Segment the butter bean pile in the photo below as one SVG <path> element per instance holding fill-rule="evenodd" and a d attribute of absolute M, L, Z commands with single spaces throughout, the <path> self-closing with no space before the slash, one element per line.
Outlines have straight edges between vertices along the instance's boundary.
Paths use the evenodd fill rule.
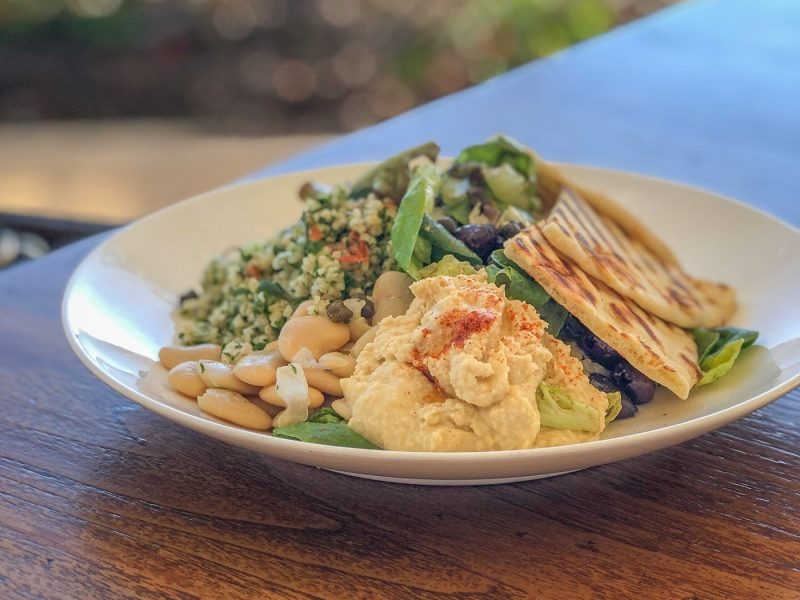
<path fill-rule="evenodd" d="M 308 314 L 309 302 L 301 303 L 280 331 L 278 339 L 256 352 L 249 343 L 231 343 L 224 348 L 217 344 L 202 344 L 190 346 L 166 346 L 159 351 L 159 361 L 169 371 L 167 379 L 172 388 L 183 395 L 197 399 L 198 406 L 206 413 L 239 426 L 256 430 L 266 430 L 275 425 L 285 426 L 296 422 L 295 414 L 277 382 L 282 368 L 292 368 L 294 375 L 301 371 L 307 385 L 303 415 L 307 410 L 321 408 L 327 401 L 345 419 L 349 418 L 346 403 L 341 401 L 342 391 L 340 380 L 350 376 L 355 369 L 357 356 L 366 345 L 374 339 L 379 322 L 387 316 L 397 316 L 405 313 L 414 298 L 408 288 L 412 281 L 406 274 L 389 270 L 378 277 L 371 298 L 352 298 L 343 301 L 342 315 L 325 316 Z"/>

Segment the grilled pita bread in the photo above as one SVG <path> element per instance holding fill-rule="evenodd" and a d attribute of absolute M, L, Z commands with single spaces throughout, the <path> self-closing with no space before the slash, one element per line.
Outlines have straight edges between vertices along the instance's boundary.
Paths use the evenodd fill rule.
<path fill-rule="evenodd" d="M 736 307 L 733 289 L 724 285 L 695 279 L 686 274 L 677 263 L 665 263 L 639 240 L 629 235 L 608 216 L 597 212 L 575 192 L 563 186 L 559 198 L 544 224 L 542 231 L 548 242 L 560 252 L 576 262 L 586 273 L 603 282 L 654 315 L 684 328 L 701 327 L 715 327 L 723 324 L 732 314 Z"/>
<path fill-rule="evenodd" d="M 529 274 L 560 304 L 596 335 L 611 346 L 634 367 L 651 379 L 669 389 L 682 399 L 686 399 L 691 389 L 702 375 L 698 362 L 697 349 L 693 339 L 689 333 L 646 312 L 635 303 L 619 294 L 601 281 L 591 278 L 572 260 L 559 254 L 546 239 L 539 225 L 533 225 L 505 243 L 506 255 Z"/>
<path fill-rule="evenodd" d="M 538 188 L 546 209 L 551 208 L 556 203 L 563 187 L 568 187 L 574 190 L 588 203 L 598 211 L 610 217 L 631 237 L 637 239 L 666 265 L 678 265 L 677 259 L 667 245 L 625 209 L 605 194 L 586 188 L 567 177 L 557 166 L 542 160 L 533 154 L 536 161 L 536 168 Z"/>

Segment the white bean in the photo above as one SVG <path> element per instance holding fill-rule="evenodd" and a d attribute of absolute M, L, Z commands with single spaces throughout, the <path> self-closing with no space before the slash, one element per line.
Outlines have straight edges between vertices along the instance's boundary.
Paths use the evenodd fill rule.
<path fill-rule="evenodd" d="M 342 352 L 331 352 L 320 357 L 319 362 L 323 369 L 330 371 L 335 375 L 342 378 L 349 377 L 354 372 L 356 364 L 355 359 L 351 356 Z"/>
<path fill-rule="evenodd" d="M 375 305 L 375 312 L 372 322 L 377 325 L 385 316 L 397 316 L 405 314 L 413 299 L 413 294 L 409 287 L 414 282 L 408 275 L 395 271 L 387 271 L 379 276 L 374 286 L 372 298 Z"/>
<path fill-rule="evenodd" d="M 170 386 L 180 393 L 193 398 L 196 398 L 204 393 L 208 387 L 200 376 L 197 361 L 187 361 L 175 366 L 169 371 L 168 380 Z"/>
<path fill-rule="evenodd" d="M 265 411 L 248 400 L 239 393 L 225 389 L 217 389 L 211 388 L 198 398 L 198 404 L 202 410 L 216 417 L 246 428 L 261 430 L 268 429 L 272 424 L 272 419 Z"/>
<path fill-rule="evenodd" d="M 187 361 L 194 361 L 203 359 L 212 360 L 220 360 L 222 347 L 217 344 L 201 344 L 192 346 L 167 346 L 160 349 L 159 354 L 159 360 L 165 368 L 171 369 L 180 364 Z"/>
<path fill-rule="evenodd" d="M 410 306 L 413 298 L 403 297 L 387 297 L 375 302 L 375 314 L 372 321 L 378 325 L 385 317 L 392 316 L 400 316 L 405 314 Z"/>
<path fill-rule="evenodd" d="M 404 273 L 397 271 L 386 271 L 379 276 L 374 285 L 372 297 L 375 302 L 384 298 L 389 297 L 413 296 L 409 288 L 413 281 L 411 277 Z"/>
<path fill-rule="evenodd" d="M 374 340 L 378 332 L 379 326 L 375 325 L 358 340 L 353 346 L 351 350 L 351 356 L 357 359 L 359 355 L 364 348 L 368 344 Z"/>
<path fill-rule="evenodd" d="M 233 368 L 233 374 L 240 380 L 245 383 L 261 387 L 270 385 L 274 383 L 276 379 L 276 369 L 287 364 L 287 363 L 276 349 L 270 352 L 258 352 L 252 353 L 242 358 Z"/>
<path fill-rule="evenodd" d="M 278 394 L 275 384 L 265 387 L 259 392 L 259 396 L 261 399 L 269 404 L 279 407 L 286 407 L 287 405 L 285 400 Z M 324 402 L 324 395 L 317 389 L 310 387 L 308 388 L 309 408 L 319 408 Z"/>
<path fill-rule="evenodd" d="M 291 361 L 298 351 L 304 348 L 308 348 L 316 359 L 328 352 L 336 350 L 349 341 L 350 337 L 350 331 L 347 325 L 333 322 L 326 317 L 309 315 L 289 319 L 280 332 L 278 341 L 280 353 L 287 361 Z"/>
<path fill-rule="evenodd" d="M 333 374 L 327 371 L 315 369 L 303 369 L 309 386 L 317 389 L 326 394 L 334 396 L 343 396 L 340 382 L 340 378 Z"/>
<path fill-rule="evenodd" d="M 200 360 L 198 369 L 200 376 L 209 388 L 221 388 L 248 395 L 254 395 L 258 393 L 259 387 L 244 382 L 235 377 L 232 366 L 216 361 L 212 361 Z"/>

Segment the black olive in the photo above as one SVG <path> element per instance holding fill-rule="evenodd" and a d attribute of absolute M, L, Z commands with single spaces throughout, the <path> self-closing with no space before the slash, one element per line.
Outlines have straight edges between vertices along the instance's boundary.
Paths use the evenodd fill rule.
<path fill-rule="evenodd" d="M 484 260 L 490 255 L 492 251 L 498 248 L 497 243 L 497 230 L 492 224 L 468 224 L 457 228 L 454 234 L 456 238 L 460 240 Z"/>
<path fill-rule="evenodd" d="M 652 400 L 655 393 L 655 383 L 630 365 L 627 361 L 621 360 L 613 369 L 611 374 L 613 379 L 617 384 L 622 392 L 628 396 L 634 404 L 645 404 Z"/>
<path fill-rule="evenodd" d="M 583 337 L 576 340 L 582 351 L 593 361 L 609 369 L 615 366 L 622 359 L 618 353 L 606 343 L 591 332 L 587 330 Z"/>
<path fill-rule="evenodd" d="M 368 320 L 374 316 L 375 312 L 375 306 L 372 300 L 367 299 L 363 307 L 362 308 L 360 313 L 362 317 Z"/>
<path fill-rule="evenodd" d="M 638 407 L 632 402 L 628 396 L 623 393 L 621 397 L 621 410 L 615 419 L 623 419 L 632 417 L 637 413 Z"/>
<path fill-rule="evenodd" d="M 509 239 L 519 234 L 522 228 L 520 223 L 512 222 L 507 222 L 500 228 L 499 233 L 500 237 L 504 239 Z"/>
<path fill-rule="evenodd" d="M 619 388 L 610 377 L 600 373 L 591 373 L 589 376 L 589 380 L 592 385 L 602 392 L 608 393 L 612 392 L 619 391 Z"/>
<path fill-rule="evenodd" d="M 559 338 L 565 341 L 572 341 L 580 339 L 587 335 L 588 330 L 585 327 L 577 318 L 570 314 L 569 313 L 559 333 Z"/>
<path fill-rule="evenodd" d="M 456 229 L 458 228 L 458 224 L 452 217 L 446 216 L 438 220 L 438 223 L 447 230 L 451 234 L 455 233 Z"/>
<path fill-rule="evenodd" d="M 336 323 L 348 323 L 353 316 L 353 312 L 340 300 L 330 302 L 326 310 L 326 314 L 330 320 Z"/>
<path fill-rule="evenodd" d="M 184 302 L 188 300 L 197 298 L 198 296 L 197 292 L 193 290 L 190 290 L 180 296 L 179 299 L 179 304 L 183 304 Z"/>

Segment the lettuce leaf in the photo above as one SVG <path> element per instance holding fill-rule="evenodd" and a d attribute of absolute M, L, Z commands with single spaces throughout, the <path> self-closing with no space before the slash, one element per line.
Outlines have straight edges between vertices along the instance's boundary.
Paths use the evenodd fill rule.
<path fill-rule="evenodd" d="M 434 162 L 437 158 L 440 148 L 432 141 L 419 146 L 409 149 L 387 159 L 372 169 L 353 184 L 351 192 L 351 197 L 362 197 L 374 191 L 383 196 L 388 196 L 397 200 L 403 197 L 409 186 L 411 175 L 408 164 L 411 159 L 421 156 L 426 156 Z"/>
<path fill-rule="evenodd" d="M 318 423 L 341 423 L 345 421 L 332 407 L 324 407 L 309 417 L 308 421 Z"/>
<path fill-rule="evenodd" d="M 476 273 L 475 268 L 469 263 L 464 261 L 460 261 L 452 255 L 445 255 L 442 259 L 427 266 L 419 271 L 420 279 L 425 278 L 446 275 L 450 276 L 465 275 L 471 275 Z"/>
<path fill-rule="evenodd" d="M 398 209 L 391 231 L 392 250 L 393 256 L 401 269 L 414 276 L 412 272 L 423 266 L 419 262 L 419 258 L 414 256 L 414 252 L 417 242 L 424 215 L 433 209 L 436 197 L 441 181 L 439 174 L 433 165 L 424 165 L 418 169 L 411 181 Z"/>
<path fill-rule="evenodd" d="M 381 449 L 376 446 L 351 429 L 343 422 L 318 422 L 306 421 L 298 424 L 273 429 L 273 436 L 288 439 L 292 439 L 305 442 L 344 447 L 371 449 Z"/>
<path fill-rule="evenodd" d="M 621 401 L 622 397 L 620 391 L 606 393 L 608 398 L 609 406 L 606 412 L 605 419 L 606 426 L 607 425 L 612 422 L 618 416 L 622 409 L 622 403 Z"/>
<path fill-rule="evenodd" d="M 599 433 L 603 430 L 606 416 L 592 406 L 576 400 L 558 386 L 542 382 L 536 390 L 536 400 L 540 415 L 541 425 L 552 428 L 575 430 Z"/>
<path fill-rule="evenodd" d="M 498 135 L 483 144 L 473 145 L 461 151 L 454 162 L 458 163 L 475 162 L 491 167 L 496 167 L 506 163 L 530 180 L 534 180 L 535 172 L 534 158 L 525 146 L 506 136 Z"/>
<path fill-rule="evenodd" d="M 532 203 L 533 195 L 530 183 L 525 177 L 508 164 L 504 163 L 497 167 L 483 167 L 482 172 L 487 185 L 493 196 L 499 203 L 516 207 L 527 211 L 533 208 Z"/>
<path fill-rule="evenodd" d="M 752 345 L 758 337 L 758 332 L 754 331 L 731 327 L 722 327 L 718 328 L 698 328 L 691 330 L 697 346 L 700 367 L 703 372 L 703 376 L 697 384 L 699 386 L 709 384 L 719 379 L 730 371 L 742 350 Z"/>

